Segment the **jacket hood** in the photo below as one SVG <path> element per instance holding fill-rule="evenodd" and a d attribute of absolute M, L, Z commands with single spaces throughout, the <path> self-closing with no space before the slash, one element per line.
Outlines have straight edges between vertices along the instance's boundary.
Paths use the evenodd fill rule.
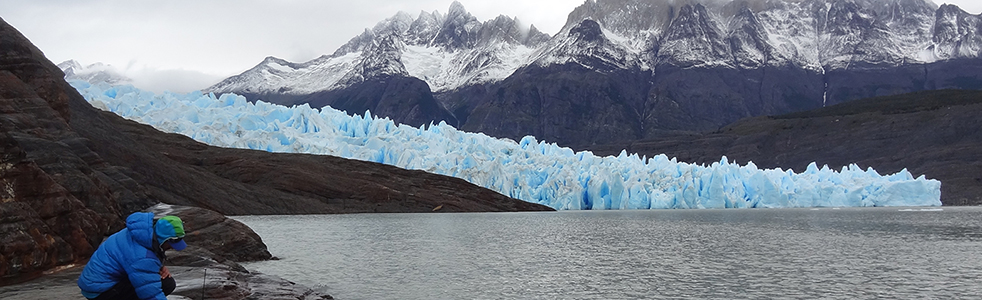
<path fill-rule="evenodd" d="M 154 214 L 152 213 L 136 212 L 127 217 L 126 222 L 126 227 L 129 232 L 129 236 L 138 244 L 148 249 L 153 250 L 154 225 Z"/>

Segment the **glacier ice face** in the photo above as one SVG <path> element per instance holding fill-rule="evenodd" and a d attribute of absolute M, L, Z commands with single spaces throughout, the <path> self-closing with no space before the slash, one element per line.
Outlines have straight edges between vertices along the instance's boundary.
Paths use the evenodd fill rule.
<path fill-rule="evenodd" d="M 882 206 L 940 206 L 940 181 L 915 178 L 906 170 L 884 177 L 871 168 L 864 170 L 853 164 L 838 171 L 812 164 L 802 173 L 778 169 L 759 169 L 751 162 L 745 165 L 729 162 L 726 157 L 708 166 L 683 163 L 662 155 L 649 158 L 623 152 L 618 156 L 599 157 L 587 151 L 577 152 L 527 136 L 519 141 L 492 138 L 480 133 L 462 132 L 444 123 L 417 128 L 374 117 L 367 110 L 363 116 L 351 116 L 328 107 L 318 110 L 305 105 L 288 107 L 258 101 L 251 103 L 244 97 L 232 94 L 174 93 L 155 94 L 128 86 L 112 86 L 104 83 L 96 84 L 76 80 L 70 82 L 93 106 L 157 128 L 163 131 L 182 134 L 211 145 L 279 152 L 324 154 L 381 163 L 456 177 L 518 199 L 546 205 L 561 210 L 797 207 Z"/>

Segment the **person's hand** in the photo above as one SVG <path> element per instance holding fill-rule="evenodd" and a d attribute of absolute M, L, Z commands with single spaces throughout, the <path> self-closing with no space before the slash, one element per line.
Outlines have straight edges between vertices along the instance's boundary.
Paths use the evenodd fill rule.
<path fill-rule="evenodd" d="M 161 279 L 164 279 L 172 276 L 168 269 L 167 270 L 166 266 L 163 266 L 160 271 L 160 275 Z"/>

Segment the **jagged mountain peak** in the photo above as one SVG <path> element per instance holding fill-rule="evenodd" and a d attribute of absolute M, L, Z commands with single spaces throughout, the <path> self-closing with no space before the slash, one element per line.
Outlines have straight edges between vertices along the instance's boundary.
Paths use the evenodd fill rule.
<path fill-rule="evenodd" d="M 666 63 L 682 66 L 726 66 L 753 67 L 764 65 L 784 65 L 790 63 L 812 69 L 831 68 L 845 68 L 858 65 L 895 65 L 910 61 L 929 62 L 947 58 L 944 53 L 933 55 L 924 53 L 933 34 L 934 12 L 939 6 L 928 0 L 650 0 L 589 0 L 569 14 L 566 24 L 556 38 L 562 37 L 583 20 L 589 19 L 597 22 L 610 38 L 623 41 L 621 48 L 642 50 L 638 56 L 648 65 Z M 956 53 L 972 52 L 973 47 Z"/>
<path fill-rule="evenodd" d="M 362 82 L 369 79 L 385 76 L 403 76 L 408 77 L 409 75 L 402 61 L 402 54 L 405 50 L 405 45 L 396 33 L 382 34 L 377 38 L 372 40 L 372 43 L 362 52 L 360 63 L 356 65 L 354 69 L 343 77 L 336 85 L 345 86 Z"/>
<path fill-rule="evenodd" d="M 499 42 L 530 46 L 537 46 L 550 37 L 531 26 L 527 27 L 516 18 L 502 15 L 490 20 L 482 22 L 466 10 L 461 3 L 454 1 L 445 16 L 438 11 L 431 12 L 421 11 L 415 19 L 409 13 L 401 12 L 380 22 L 372 28 L 353 38 L 339 49 L 332 55 L 337 56 L 364 50 L 376 36 L 388 34 L 397 34 L 406 45 L 441 47 L 449 51 L 485 46 Z"/>
<path fill-rule="evenodd" d="M 378 34 L 401 34 L 407 31 L 415 20 L 411 14 L 399 10 L 395 15 L 380 22 L 371 30 Z"/>
<path fill-rule="evenodd" d="M 973 58 L 982 56 L 982 14 L 974 15 L 968 13 L 955 5 L 945 4 L 940 7 L 936 13 L 936 20 L 934 25 L 933 48 L 933 54 L 939 59 L 962 58 Z"/>
<path fill-rule="evenodd" d="M 605 40 L 602 30 L 599 24 L 595 21 L 590 19 L 586 19 L 581 22 L 576 26 L 570 29 L 569 34 L 570 38 L 582 41 L 601 41 Z"/>
<path fill-rule="evenodd" d="M 730 21 L 728 25 L 729 31 L 727 32 L 729 45 L 734 61 L 735 65 L 746 69 L 759 67 L 765 65 L 769 62 L 776 64 L 785 64 L 787 59 L 776 52 L 773 46 L 769 43 L 770 37 L 765 28 L 755 13 L 751 10 L 749 6 L 743 6 Z"/>
<path fill-rule="evenodd" d="M 879 14 L 889 18 L 896 18 L 912 14 L 931 14 L 939 8 L 937 4 L 931 1 L 923 0 L 896 0 L 892 1 L 889 1 L 883 5 L 875 5 L 872 7 Z"/>
<path fill-rule="evenodd" d="M 445 17 L 438 11 L 430 12 L 421 11 L 417 18 L 412 23 L 406 32 L 405 37 L 407 44 L 422 45 L 429 44 L 435 38 L 439 31 L 441 24 L 445 21 Z"/>
<path fill-rule="evenodd" d="M 694 4 L 686 4 L 681 6 L 676 17 L 672 21 L 670 28 L 675 27 L 675 29 L 681 30 L 685 34 L 691 34 L 696 33 L 693 31 L 703 30 L 711 25 L 714 26 L 717 24 L 709 24 L 713 19 L 709 14 L 705 6 L 699 3 Z M 685 27 L 689 25 L 695 25 L 695 27 Z"/>
<path fill-rule="evenodd" d="M 605 31 L 599 23 L 591 19 L 585 19 L 567 30 L 564 35 L 558 35 L 533 55 L 533 64 L 542 67 L 572 63 L 597 71 L 607 72 L 619 69 L 639 69 L 646 68 L 638 58 L 636 49 L 632 49 L 629 45 L 625 45 L 622 40 L 615 42 L 611 38 L 622 38 Z"/>
<path fill-rule="evenodd" d="M 482 27 L 482 23 L 475 17 L 464 9 L 463 5 L 455 0 L 451 5 L 445 20 L 436 36 L 431 44 L 446 47 L 447 49 L 468 48 L 473 47 L 476 43 L 476 36 Z"/>
<path fill-rule="evenodd" d="M 272 94 L 292 93 L 298 95 L 343 89 L 379 74 L 408 76 L 423 80 L 435 94 L 448 95 L 474 87 L 482 90 L 517 74 L 517 70 L 549 70 L 552 65 L 575 64 L 606 74 L 664 69 L 725 69 L 737 72 L 752 72 L 769 68 L 801 70 L 802 74 L 824 74 L 831 71 L 871 68 L 894 68 L 955 58 L 977 58 L 982 48 L 979 17 L 967 14 L 954 6 L 939 7 L 927 0 L 588 0 L 568 14 L 567 25 L 551 37 L 513 17 L 501 16 L 485 21 L 478 20 L 459 2 L 452 3 L 446 13 L 421 11 L 416 15 L 400 12 L 365 30 L 331 55 L 301 64 L 270 60 L 237 78 L 236 88 Z M 576 66 L 555 70 L 584 70 Z M 235 92 L 240 90 L 226 88 L 217 90 Z M 761 111 L 765 108 L 755 107 L 749 111 Z"/>
<path fill-rule="evenodd" d="M 548 36 L 540 32 L 532 26 L 526 27 L 519 19 L 503 15 L 500 15 L 494 19 L 486 22 L 482 26 L 479 32 L 476 46 L 482 46 L 500 42 L 519 45 L 535 46 L 548 38 Z"/>
<path fill-rule="evenodd" d="M 269 56 L 265 57 L 261 64 L 265 64 L 274 63 L 285 65 L 293 65 L 293 63 L 283 59 L 272 56 Z"/>
<path fill-rule="evenodd" d="M 74 60 L 67 60 L 65 61 L 60 63 L 56 66 L 60 69 L 67 75 L 74 74 L 74 71 L 82 69 L 82 67 L 80 63 Z"/>
<path fill-rule="evenodd" d="M 94 83 L 99 82 L 104 82 L 112 84 L 132 83 L 132 79 L 122 74 L 123 73 L 111 65 L 104 64 L 100 62 L 95 63 L 84 66 L 76 60 L 68 60 L 56 65 L 65 75 L 65 79 L 72 80 L 81 80 Z"/>
<path fill-rule="evenodd" d="M 831 2 L 827 15 L 828 20 L 824 23 L 826 31 L 835 35 L 846 35 L 856 31 L 861 31 L 869 29 L 879 24 L 876 19 L 876 14 L 870 9 L 859 5 L 853 0 L 837 0 Z"/>
<path fill-rule="evenodd" d="M 395 75 L 410 76 L 425 80 L 433 90 L 451 89 L 467 84 L 501 80 L 526 62 L 532 49 L 548 41 L 549 36 L 513 17 L 499 16 L 483 23 L 467 11 L 460 2 L 454 2 L 446 14 L 422 11 L 415 17 L 408 13 L 400 12 L 367 29 L 337 49 L 333 54 L 303 63 L 290 63 L 283 61 L 265 61 L 242 74 L 231 77 L 205 91 L 234 92 L 262 95 L 271 94 L 283 94 L 296 95 L 338 89 L 381 75 Z"/>
<path fill-rule="evenodd" d="M 662 31 L 678 16 L 683 7 L 701 5 L 719 18 L 730 18 L 741 12 L 743 8 L 749 8 L 754 14 L 766 11 L 791 9 L 826 10 L 831 6 L 862 8 L 872 11 L 882 18 L 894 18 L 916 13 L 934 12 L 938 6 L 929 0 L 588 0 L 569 14 L 563 32 L 585 19 L 594 19 L 606 29 L 621 35 L 632 32 L 649 30 Z"/>
<path fill-rule="evenodd" d="M 950 14 L 963 14 L 961 13 L 969 14 L 956 5 L 952 4 L 948 4 L 946 3 L 939 6 L 939 13 Z"/>
<path fill-rule="evenodd" d="M 367 46 L 373 41 L 376 35 L 374 30 L 366 28 L 361 34 L 355 37 L 350 40 L 345 44 L 340 47 L 331 55 L 336 57 L 348 54 L 362 51 Z"/>
<path fill-rule="evenodd" d="M 659 42 L 657 57 L 658 61 L 677 65 L 685 67 L 689 67 L 708 63 L 712 64 L 717 63 L 729 64 L 732 59 L 724 39 L 724 34 L 721 27 L 701 3 L 681 5 L 676 18 L 672 20 L 665 34 Z"/>
<path fill-rule="evenodd" d="M 466 10 L 464 6 L 458 1 L 453 1 L 448 11 L 448 17 L 456 15 L 463 15 L 470 16 L 470 15 Z"/>

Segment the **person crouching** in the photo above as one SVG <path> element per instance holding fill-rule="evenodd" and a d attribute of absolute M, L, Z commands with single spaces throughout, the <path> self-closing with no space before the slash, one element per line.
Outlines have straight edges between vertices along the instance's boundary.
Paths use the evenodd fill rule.
<path fill-rule="evenodd" d="M 113 234 L 100 245 L 84 268 L 77 282 L 83 296 L 95 300 L 122 299 L 153 299 L 164 300 L 176 287 L 176 282 L 162 262 L 165 258 L 164 252 L 169 249 L 180 251 L 187 246 L 183 239 L 185 232 L 182 220 L 175 216 L 166 216 L 155 220 L 153 213 L 136 212 L 127 217 L 125 228 Z"/>

